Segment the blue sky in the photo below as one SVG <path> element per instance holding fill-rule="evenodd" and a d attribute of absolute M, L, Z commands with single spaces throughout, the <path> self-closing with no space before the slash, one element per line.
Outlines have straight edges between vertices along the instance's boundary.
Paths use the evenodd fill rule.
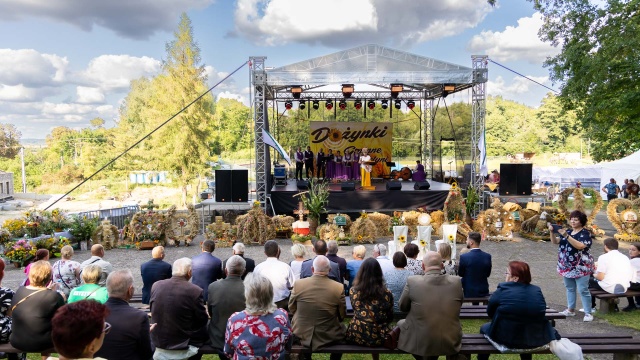
<path fill-rule="evenodd" d="M 187 12 L 191 19 L 195 36 L 212 85 L 253 56 L 267 56 L 266 65 L 276 67 L 369 43 L 375 43 L 470 67 L 472 54 L 487 54 L 492 59 L 549 86 L 548 72 L 542 65 L 546 56 L 556 55 L 559 50 L 539 41 L 536 34 L 542 22 L 530 2 L 523 0 L 499 1 L 494 9 L 480 0 L 417 1 L 413 0 L 203 0 L 113 0 L 101 3 L 75 0 L 61 2 L 44 0 L 1 0 L 0 5 L 0 123 L 14 123 L 25 138 L 44 138 L 55 126 L 86 127 L 92 118 L 101 117 L 112 127 L 118 119 L 118 109 L 132 79 L 157 74 L 165 54 L 165 43 L 171 40 L 181 12 Z M 488 95 L 498 95 L 535 107 L 548 91 L 490 63 Z M 249 89 L 249 70 L 245 68 L 216 90 L 218 96 L 236 98 L 246 102 Z M 458 100 L 467 101 L 463 93 Z"/>

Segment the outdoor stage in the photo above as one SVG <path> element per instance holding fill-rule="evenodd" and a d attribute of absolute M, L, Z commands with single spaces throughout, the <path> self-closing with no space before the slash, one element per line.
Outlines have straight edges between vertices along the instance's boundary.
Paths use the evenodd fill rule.
<path fill-rule="evenodd" d="M 359 190 L 361 184 L 356 181 L 356 191 L 342 191 L 339 183 L 329 185 L 330 194 L 327 209 L 328 213 L 357 213 L 363 210 L 370 212 L 376 211 L 381 212 L 404 211 L 414 210 L 419 207 L 424 207 L 428 210 L 438 210 L 443 208 L 449 189 L 451 185 L 430 180 L 430 190 L 414 190 L 414 181 L 399 181 L 402 185 L 402 190 L 386 190 L 386 181 L 371 183 L 377 190 Z M 299 198 L 292 196 L 304 190 L 298 190 L 294 179 L 289 179 L 286 186 L 273 186 L 271 192 L 271 200 L 276 214 L 291 214 L 298 206 Z"/>

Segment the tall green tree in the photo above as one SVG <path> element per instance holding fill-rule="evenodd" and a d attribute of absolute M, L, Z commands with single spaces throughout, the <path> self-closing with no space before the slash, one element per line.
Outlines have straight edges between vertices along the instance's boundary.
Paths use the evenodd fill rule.
<path fill-rule="evenodd" d="M 608 0 L 601 2 L 586 0 L 533 0 L 534 6 L 544 15 L 544 25 L 540 31 L 541 38 L 561 48 L 560 54 L 547 60 L 546 65 L 550 69 L 551 79 L 562 84 L 560 99 L 566 109 L 575 110 L 589 137 L 599 142 L 592 152 L 594 160 L 608 160 L 618 158 L 640 149 L 640 139 L 637 135 L 640 129 L 640 56 L 640 0 Z"/>
<path fill-rule="evenodd" d="M 0 124 L 0 157 L 13 158 L 19 153 L 20 149 L 20 144 L 21 134 L 13 124 Z"/>

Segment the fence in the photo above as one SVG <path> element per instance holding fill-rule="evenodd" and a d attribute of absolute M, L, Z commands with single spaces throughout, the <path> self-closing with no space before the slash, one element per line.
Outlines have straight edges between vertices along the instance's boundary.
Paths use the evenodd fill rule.
<path fill-rule="evenodd" d="M 125 225 L 125 220 L 130 220 L 136 212 L 140 211 L 140 207 L 137 205 L 131 205 L 117 208 L 96 210 L 83 212 L 79 212 L 69 213 L 74 215 L 83 216 L 87 216 L 87 218 L 96 218 L 103 219 L 108 218 L 114 226 L 115 224 L 121 230 Z"/>

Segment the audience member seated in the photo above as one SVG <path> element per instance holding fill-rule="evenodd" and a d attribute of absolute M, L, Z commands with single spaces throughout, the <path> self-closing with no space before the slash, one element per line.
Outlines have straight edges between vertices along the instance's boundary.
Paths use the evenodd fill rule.
<path fill-rule="evenodd" d="M 384 274 L 384 278 L 386 281 L 386 286 L 393 296 L 393 312 L 400 313 L 399 304 L 399 300 L 407 281 L 408 277 L 413 275 L 413 273 L 405 268 L 407 264 L 407 260 L 405 254 L 402 252 L 396 252 L 393 256 L 393 260 L 394 269 Z"/>
<path fill-rule="evenodd" d="M 546 303 L 540 287 L 531 284 L 531 276 L 529 264 L 519 261 L 510 261 L 506 270 L 506 280 L 500 284 L 490 298 L 487 309 L 488 314 L 492 321 L 481 326 L 479 331 L 500 349 L 505 347 L 512 350 L 519 349 L 533 349 L 547 345 L 553 340 L 561 339 L 546 317 Z M 528 353 L 520 353 L 520 359 L 531 359 L 532 355 Z M 489 354 L 478 354 L 478 360 L 485 360 L 489 358 Z"/>
<path fill-rule="evenodd" d="M 337 241 L 333 240 L 327 241 L 327 253 L 326 257 L 331 261 L 338 264 L 340 276 L 339 278 L 339 282 L 344 283 L 344 281 L 347 276 L 346 263 L 345 259 L 337 255 L 339 249 Z"/>
<path fill-rule="evenodd" d="M 354 311 L 354 315 L 349 324 L 346 334 L 346 341 L 350 343 L 365 346 L 375 347 L 383 345 L 388 326 L 393 320 L 393 294 L 384 286 L 384 279 L 380 265 L 375 259 L 369 258 L 364 261 L 355 279 L 352 287 L 349 292 L 351 303 Z"/>
<path fill-rule="evenodd" d="M 274 301 L 277 307 L 287 310 L 290 296 L 291 290 L 296 280 L 289 265 L 279 260 L 280 252 L 280 248 L 275 240 L 268 240 L 264 246 L 264 251 L 267 258 L 265 261 L 257 265 L 254 272 L 269 279 L 274 289 Z"/>
<path fill-rule="evenodd" d="M 604 254 L 598 257 L 597 266 L 592 278 L 591 277 L 589 287 L 598 290 L 603 290 L 612 294 L 624 294 L 630 286 L 635 274 L 628 257 L 618 251 L 618 241 L 613 238 L 608 238 L 604 240 Z M 591 307 L 595 309 L 596 298 L 591 296 Z"/>
<path fill-rule="evenodd" d="M 33 263 L 43 260 L 44 261 L 48 261 L 49 259 L 49 251 L 46 249 L 38 249 L 36 252 L 35 257 L 31 263 L 30 263 L 25 267 L 24 272 L 26 277 L 23 284 L 24 286 L 30 285 L 29 276 L 29 272 L 31 267 Z"/>
<path fill-rule="evenodd" d="M 437 250 L 441 256 L 443 260 L 443 274 L 454 275 L 458 275 L 457 266 L 455 260 L 451 258 L 452 254 L 452 249 L 450 244 L 446 242 L 438 243 Z"/>
<path fill-rule="evenodd" d="M 215 242 L 211 240 L 206 240 L 201 243 L 201 248 L 202 252 L 198 255 L 192 258 L 192 270 L 193 276 L 191 282 L 203 289 L 203 297 L 205 302 L 207 301 L 208 289 L 209 284 L 217 280 L 222 278 L 222 261 L 212 254 L 215 249 Z"/>
<path fill-rule="evenodd" d="M 141 265 L 141 275 L 143 283 L 142 294 L 142 304 L 149 304 L 152 285 L 157 281 L 171 278 L 172 275 L 171 264 L 164 261 L 165 255 L 165 250 L 163 246 L 157 246 L 152 249 L 152 259 L 146 262 Z"/>
<path fill-rule="evenodd" d="M 246 277 L 245 282 L 244 296 L 246 300 L 246 309 L 232 314 L 227 323 L 224 352 L 234 359 L 283 359 L 287 349 L 291 348 L 292 332 L 287 312 L 276 307 L 273 300 L 274 296 L 273 287 L 268 279 L 256 273 L 251 273 Z"/>
<path fill-rule="evenodd" d="M 393 270 L 395 268 L 392 261 L 387 255 L 387 249 L 385 245 L 381 244 L 375 244 L 373 250 L 372 257 L 376 259 L 380 264 L 383 274 Z"/>
<path fill-rule="evenodd" d="M 407 243 L 403 250 L 407 258 L 407 264 L 406 269 L 412 272 L 413 275 L 423 275 L 424 273 L 421 259 L 417 259 L 419 254 L 419 248 L 417 244 Z"/>
<path fill-rule="evenodd" d="M 57 352 L 59 353 L 59 358 L 51 358 L 49 359 L 70 360 L 77 360 L 94 359 L 107 360 L 103 358 L 94 358 L 94 354 L 103 346 L 103 342 L 106 334 L 110 333 L 111 325 L 105 319 L 109 312 L 106 306 L 97 302 L 84 300 L 63 306 L 55 315 L 51 321 L 53 329 L 51 336 Z"/>
<path fill-rule="evenodd" d="M 289 264 L 294 274 L 295 280 L 299 280 L 300 279 L 302 264 L 305 260 L 306 254 L 306 247 L 299 243 L 295 243 L 291 248 L 291 252 L 294 258 Z"/>
<path fill-rule="evenodd" d="M 445 355 L 449 358 L 454 358 L 461 348 L 462 330 L 459 318 L 463 299 L 462 285 L 459 276 L 442 275 L 442 257 L 436 252 L 429 251 L 424 255 L 423 262 L 425 275 L 408 277 L 407 284 L 400 299 L 400 310 L 408 313 L 406 319 L 399 321 L 397 325 L 401 330 L 398 343 L 398 349 L 413 354 L 416 359 L 420 359 Z"/>
<path fill-rule="evenodd" d="M 93 264 L 85 267 L 81 275 L 84 285 L 77 287 L 70 292 L 67 303 L 72 303 L 77 301 L 90 299 L 95 300 L 103 304 L 108 300 L 108 293 L 106 288 L 97 284 L 101 280 L 102 270 L 98 265 Z"/>
<path fill-rule="evenodd" d="M 42 358 L 46 359 L 50 353 L 43 353 L 53 348 L 51 337 L 51 320 L 58 309 L 64 305 L 64 298 L 57 292 L 52 290 L 47 287 L 52 278 L 52 267 L 47 261 L 39 261 L 32 264 L 29 274 L 30 285 L 19 287 L 12 300 L 11 314 L 12 318 L 12 331 L 10 337 L 10 342 L 12 346 L 25 352 L 42 353 Z"/>
<path fill-rule="evenodd" d="M 153 355 L 154 350 L 151 343 L 149 318 L 145 312 L 130 306 L 129 301 L 134 294 L 133 275 L 129 270 L 117 270 L 109 274 L 106 285 L 109 297 L 105 304 L 109 311 L 106 321 L 111 325 L 111 332 L 104 337 L 104 344 L 95 355 L 110 360 L 126 359 L 131 360 L 149 360 Z"/>
<path fill-rule="evenodd" d="M 326 256 L 328 251 L 327 243 L 323 240 L 317 239 L 313 246 L 313 250 L 316 256 Z M 312 270 L 312 265 L 314 259 L 309 259 L 304 261 L 302 265 L 301 272 L 301 279 L 310 277 L 313 275 Z M 328 275 L 329 278 L 338 282 L 340 281 L 340 273 L 339 264 L 330 260 L 331 271 Z"/>
<path fill-rule="evenodd" d="M 413 173 L 412 174 L 412 180 L 415 181 L 425 181 L 426 177 L 426 174 L 424 169 L 424 165 L 421 164 L 420 160 L 416 160 L 416 167 Z"/>
<path fill-rule="evenodd" d="M 53 275 L 53 282 L 57 284 L 57 290 L 63 293 L 67 299 L 68 298 L 70 291 L 79 286 L 80 284 L 80 268 L 81 266 L 79 262 L 71 260 L 74 254 L 73 248 L 69 245 L 66 245 L 62 247 L 60 255 L 61 259 L 55 262 L 52 267 Z"/>
<path fill-rule="evenodd" d="M 479 248 L 481 240 L 481 235 L 477 232 L 469 232 L 467 240 L 467 247 L 470 251 L 460 256 L 460 262 L 458 271 L 458 275 L 462 278 L 462 282 L 465 297 L 483 297 L 489 295 L 489 288 L 488 279 L 491 273 L 492 265 L 491 255 L 483 251 Z"/>
<path fill-rule="evenodd" d="M 634 277 L 631 282 L 629 289 L 636 291 L 640 291 L 640 243 L 636 242 L 630 246 L 629 251 L 630 263 L 634 271 Z M 623 309 L 623 311 L 632 311 L 637 309 L 637 306 L 640 306 L 640 296 L 634 297 L 627 297 L 628 302 L 628 306 Z"/>
<path fill-rule="evenodd" d="M 318 255 L 313 261 L 313 276 L 296 281 L 291 296 L 289 304 L 289 311 L 292 316 L 293 332 L 301 344 L 315 351 L 319 348 L 338 342 L 342 342 L 345 335 L 345 330 L 341 323 L 346 314 L 346 306 L 344 290 L 342 285 L 328 278 L 331 267 L 330 261 L 324 255 Z M 330 359 L 340 359 L 342 354 L 331 354 Z M 311 354 L 305 354 L 306 359 L 311 359 Z"/>
<path fill-rule="evenodd" d="M 192 276 L 192 261 L 188 258 L 180 258 L 173 263 L 172 270 L 172 278 L 158 281 L 152 286 L 150 304 L 153 319 L 157 325 L 151 333 L 153 343 L 156 347 L 153 358 L 182 359 L 190 358 L 194 360 L 198 360 L 202 357 L 197 355 L 198 349 L 208 341 L 206 326 L 208 318 L 203 297 L 203 291 L 199 286 L 189 282 Z"/>
<path fill-rule="evenodd" d="M 245 260 L 245 270 L 242 276 L 243 281 L 247 274 L 254 271 L 255 267 L 255 261 L 252 259 L 244 256 L 245 250 L 245 244 L 238 242 L 232 246 L 233 255 L 237 255 L 241 257 Z M 222 265 L 222 278 L 226 277 L 225 276 L 226 262 L 228 260 L 225 260 Z"/>
<path fill-rule="evenodd" d="M 245 288 L 241 277 L 245 272 L 246 260 L 242 257 L 238 255 L 234 255 L 225 261 L 225 278 L 221 280 L 214 282 L 209 285 L 209 296 L 207 304 L 210 321 L 208 325 L 208 332 L 210 341 L 212 346 L 216 351 L 221 359 L 227 358 L 224 353 L 225 337 L 225 331 L 228 319 L 235 313 L 245 309 Z"/>
<path fill-rule="evenodd" d="M 1 287 L 1 282 L 4 277 L 5 263 L 4 261 L 0 261 L 0 343 L 8 343 L 11 332 L 12 324 L 12 318 L 8 315 L 11 308 L 12 299 L 16 293 L 11 289 L 6 287 Z"/>
<path fill-rule="evenodd" d="M 99 244 L 94 244 L 91 248 L 91 257 L 83 262 L 81 264 L 80 279 L 83 270 L 87 265 L 94 264 L 100 266 L 102 270 L 102 274 L 100 280 L 98 284 L 102 286 L 106 286 L 106 279 L 108 275 L 113 269 L 112 264 L 108 262 L 103 259 L 105 254 L 103 246 Z"/>
<path fill-rule="evenodd" d="M 487 179 L 489 183 L 499 183 L 500 181 L 500 175 L 496 168 L 488 175 L 488 179 Z"/>
<path fill-rule="evenodd" d="M 355 279 L 360 267 L 363 262 L 366 255 L 366 247 L 363 245 L 358 245 L 353 248 L 352 254 L 353 260 L 347 261 L 347 271 L 349 283 L 348 286 L 348 290 L 352 287 L 353 282 Z"/>

